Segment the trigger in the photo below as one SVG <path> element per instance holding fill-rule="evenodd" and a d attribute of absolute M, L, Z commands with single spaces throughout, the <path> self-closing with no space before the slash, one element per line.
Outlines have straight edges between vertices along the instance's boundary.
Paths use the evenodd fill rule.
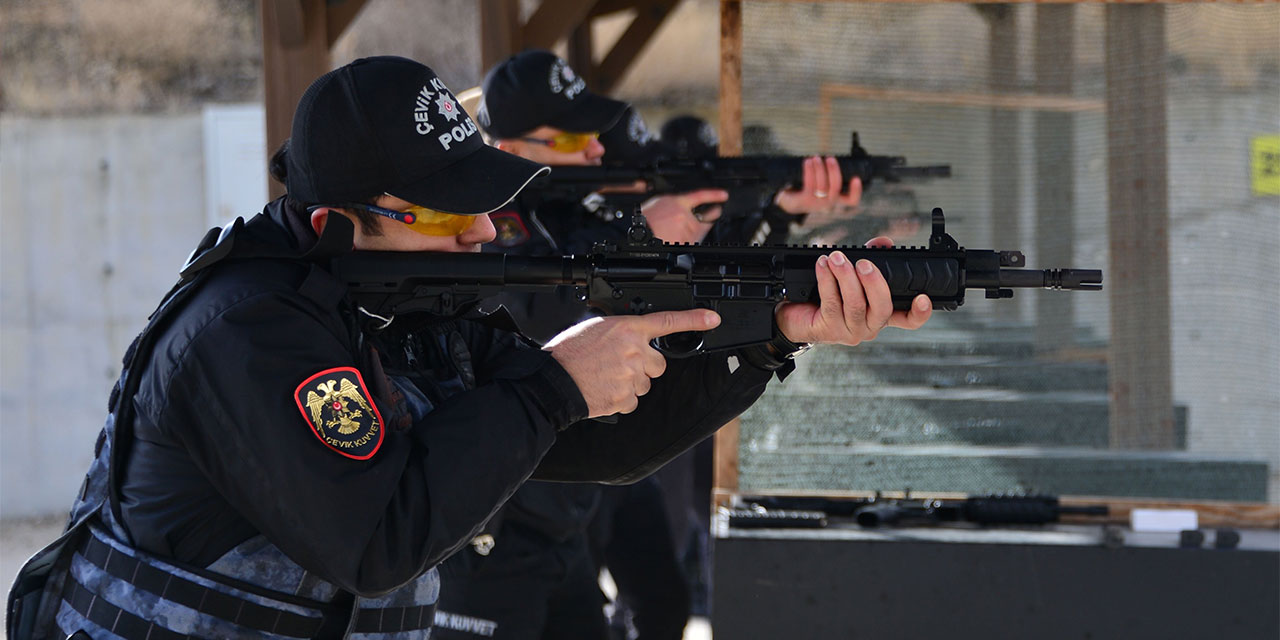
<path fill-rule="evenodd" d="M 685 358 L 698 354 L 703 344 L 703 334 L 699 332 L 681 332 L 655 338 L 651 342 L 651 346 L 667 357 L 675 359 Z"/>

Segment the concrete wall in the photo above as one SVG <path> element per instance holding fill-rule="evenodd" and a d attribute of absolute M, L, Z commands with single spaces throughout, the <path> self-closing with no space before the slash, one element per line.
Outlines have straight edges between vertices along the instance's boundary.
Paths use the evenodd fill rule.
<path fill-rule="evenodd" d="M 201 114 L 169 116 L 114 116 L 55 120 L 0 116 L 0 275 L 0 500 L 0 517 L 62 513 L 69 507 L 92 456 L 95 437 L 102 425 L 108 392 L 119 373 L 120 358 L 150 312 L 175 280 L 177 271 L 205 229 L 203 137 Z"/>

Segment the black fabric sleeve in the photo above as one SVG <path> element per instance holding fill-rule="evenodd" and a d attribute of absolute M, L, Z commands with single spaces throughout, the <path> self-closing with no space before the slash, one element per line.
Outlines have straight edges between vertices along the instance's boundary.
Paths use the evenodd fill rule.
<path fill-rule="evenodd" d="M 636 411 L 618 417 L 616 424 L 592 420 L 582 421 L 563 431 L 534 473 L 533 479 L 559 481 L 586 481 L 621 484 L 634 482 L 648 475 L 710 435 L 757 400 L 774 374 L 746 364 L 737 354 L 715 353 L 682 360 L 669 360 L 666 372 L 654 381 L 650 392 L 642 397 Z"/>
<path fill-rule="evenodd" d="M 183 444 L 197 466 L 230 505 L 293 560 L 322 577 L 360 595 L 378 595 L 411 580 L 466 543 L 533 470 L 553 442 L 557 429 L 577 418 L 571 400 L 550 390 L 562 388 L 565 372 L 548 355 L 533 350 L 495 356 L 488 381 L 437 406 L 420 422 L 402 431 L 385 430 L 379 450 L 368 460 L 351 459 L 327 447 L 313 432 L 294 397 L 298 385 L 316 373 L 337 367 L 358 367 L 354 349 L 333 312 L 284 293 L 266 293 L 240 301 L 202 324 L 167 388 L 160 415 L 151 417 Z"/>

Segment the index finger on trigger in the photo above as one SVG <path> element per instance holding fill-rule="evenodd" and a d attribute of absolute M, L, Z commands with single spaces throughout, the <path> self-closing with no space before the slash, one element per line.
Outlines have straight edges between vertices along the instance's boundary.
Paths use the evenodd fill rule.
<path fill-rule="evenodd" d="M 704 331 L 712 329 L 720 324 L 720 316 L 713 311 L 705 309 L 691 309 L 680 311 L 666 311 L 649 314 L 640 317 L 644 324 L 643 329 L 648 338 L 653 338 L 688 331 Z"/>
<path fill-rule="evenodd" d="M 695 216 L 700 223 L 707 224 L 711 224 L 720 218 L 723 212 L 722 206 L 710 206 L 704 210 L 695 212 Z"/>
<path fill-rule="evenodd" d="M 720 203 L 726 201 L 729 196 L 728 192 L 720 189 L 703 189 L 682 194 L 679 197 L 683 204 L 690 209 L 702 204 L 713 203 Z"/>

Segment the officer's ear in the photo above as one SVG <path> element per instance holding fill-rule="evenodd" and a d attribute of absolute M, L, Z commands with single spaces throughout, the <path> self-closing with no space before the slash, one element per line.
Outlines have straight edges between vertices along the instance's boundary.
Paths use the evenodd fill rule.
<path fill-rule="evenodd" d="M 328 217 L 333 209 L 326 207 L 321 207 L 312 211 L 310 215 L 310 223 L 318 238 L 322 233 L 328 221 Z"/>

